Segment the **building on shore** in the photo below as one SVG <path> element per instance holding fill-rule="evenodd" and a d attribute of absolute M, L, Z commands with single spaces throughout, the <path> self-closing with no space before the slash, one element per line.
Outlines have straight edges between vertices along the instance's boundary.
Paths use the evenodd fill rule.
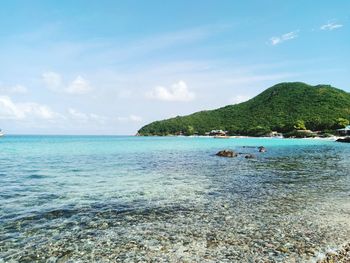
<path fill-rule="evenodd" d="M 341 129 L 337 129 L 337 134 L 341 136 L 350 136 L 350 125 L 346 126 L 346 127 Z"/>
<path fill-rule="evenodd" d="M 276 131 L 272 131 L 269 135 L 269 137 L 278 138 L 283 138 L 283 134 Z"/>
<path fill-rule="evenodd" d="M 225 136 L 227 135 L 227 131 L 219 130 L 214 130 L 210 131 L 209 135 L 212 136 Z"/>

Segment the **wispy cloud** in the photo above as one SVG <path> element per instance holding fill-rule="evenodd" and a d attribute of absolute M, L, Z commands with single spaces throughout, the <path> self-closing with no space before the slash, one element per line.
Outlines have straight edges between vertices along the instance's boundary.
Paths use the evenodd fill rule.
<path fill-rule="evenodd" d="M 1 93 L 10 94 L 24 94 L 28 92 L 28 91 L 27 87 L 19 84 L 12 86 L 2 86 L 0 83 L 0 91 Z"/>
<path fill-rule="evenodd" d="M 51 90 L 56 91 L 60 91 L 63 85 L 63 81 L 61 75 L 55 72 L 46 72 L 42 74 L 42 80 L 46 87 Z"/>
<path fill-rule="evenodd" d="M 285 72 L 286 73 L 268 74 L 246 74 L 246 76 L 240 76 L 238 75 L 233 77 L 229 77 L 225 79 L 223 79 L 221 83 L 225 83 L 227 85 L 250 85 L 267 81 L 279 81 L 290 78 L 294 78 L 299 75 L 298 74 Z"/>
<path fill-rule="evenodd" d="M 297 31 L 292 31 L 288 33 L 284 34 L 280 36 L 275 36 L 270 38 L 270 44 L 273 45 L 277 45 L 282 43 L 286 41 L 294 39 L 298 37 L 298 34 L 299 30 L 295 30 Z"/>
<path fill-rule="evenodd" d="M 134 114 L 131 114 L 127 116 L 123 116 L 113 117 L 103 116 L 98 114 L 92 113 L 85 113 L 74 108 L 69 108 L 67 112 L 68 114 L 65 116 L 69 119 L 82 123 L 90 123 L 92 122 L 102 124 L 120 122 L 136 122 L 134 123 L 142 122 L 143 118 L 139 116 Z"/>
<path fill-rule="evenodd" d="M 89 93 L 92 89 L 92 88 L 88 80 L 79 75 L 72 81 L 68 84 L 64 83 L 63 78 L 59 73 L 53 72 L 46 72 L 42 74 L 42 80 L 46 87 L 52 91 L 69 93 L 70 94 L 84 94 Z"/>
<path fill-rule="evenodd" d="M 84 113 L 78 110 L 73 108 L 69 108 L 68 111 L 68 117 L 73 120 L 81 122 L 88 122 L 92 121 L 101 123 L 105 123 L 108 119 L 107 117 L 103 116 L 93 113 Z"/>
<path fill-rule="evenodd" d="M 164 101 L 179 101 L 183 102 L 188 101 L 192 101 L 195 97 L 195 93 L 189 90 L 188 86 L 187 85 L 184 81 L 180 81 L 176 83 L 175 83 L 169 88 L 164 87 L 162 86 L 158 86 L 148 93 L 147 96 L 149 98 Z"/>
<path fill-rule="evenodd" d="M 139 60 L 144 57 L 155 54 L 158 58 L 160 52 L 170 49 L 172 50 L 183 48 L 187 46 L 196 45 L 208 39 L 221 34 L 229 30 L 232 26 L 224 24 L 215 24 L 213 25 L 208 25 L 184 29 L 171 32 L 165 32 L 158 34 L 150 35 L 140 38 L 130 40 L 126 42 L 116 42 L 112 39 L 100 39 L 96 42 L 92 43 L 84 43 L 81 48 L 86 48 L 95 52 L 94 59 L 106 63 L 115 63 L 115 61 L 121 62 L 130 61 L 135 59 Z"/>
<path fill-rule="evenodd" d="M 71 94 L 85 94 L 91 91 L 91 87 L 89 81 L 85 79 L 81 76 L 80 75 L 75 78 L 66 89 L 66 93 L 67 92 Z"/>
<path fill-rule="evenodd" d="M 235 104 L 236 104 L 247 101 L 247 100 L 251 99 L 251 96 L 243 95 L 237 95 L 235 96 L 230 99 L 230 103 Z"/>
<path fill-rule="evenodd" d="M 121 116 L 117 117 L 116 120 L 120 122 L 142 122 L 143 119 L 141 119 L 143 118 L 137 115 L 131 114 L 130 115 L 125 117 Z"/>
<path fill-rule="evenodd" d="M 49 122 L 60 123 L 67 123 L 72 122 L 68 125 L 72 126 L 76 126 L 79 122 L 80 124 L 87 123 L 85 124 L 92 123 L 104 124 L 110 122 L 123 120 L 124 121 L 137 122 L 141 122 L 142 118 L 136 115 L 132 114 L 125 118 L 117 119 L 110 117 L 104 116 L 94 113 L 85 113 L 74 108 L 68 108 L 66 112 L 62 113 L 57 112 L 53 110 L 48 106 L 34 102 L 15 102 L 11 97 L 7 96 L 0 96 L 0 120 L 10 120 L 23 122 L 24 121 L 28 121 L 41 120 L 41 124 Z"/>
<path fill-rule="evenodd" d="M 341 24 L 339 24 L 335 22 L 328 22 L 328 23 L 321 26 L 320 29 L 323 30 L 331 31 L 343 27 L 343 25 Z"/>
<path fill-rule="evenodd" d="M 68 111 L 70 117 L 75 120 L 82 121 L 88 121 L 89 117 L 88 115 L 77 110 L 73 108 L 69 108 Z"/>
<path fill-rule="evenodd" d="M 0 119 L 20 120 L 31 119 L 35 119 L 54 120 L 63 116 L 53 111 L 50 107 L 33 102 L 17 103 L 13 101 L 10 97 L 6 96 L 0 96 Z"/>

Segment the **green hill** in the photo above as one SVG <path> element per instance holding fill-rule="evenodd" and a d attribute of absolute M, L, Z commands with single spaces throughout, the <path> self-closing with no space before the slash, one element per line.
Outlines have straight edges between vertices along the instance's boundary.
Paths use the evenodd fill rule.
<path fill-rule="evenodd" d="M 291 83 L 281 83 L 269 88 L 255 97 L 245 102 L 238 104 L 226 106 L 215 110 L 203 111 L 197 112 L 187 116 L 171 118 L 166 120 L 156 121 L 141 128 L 138 132 L 141 135 L 165 135 L 182 133 L 187 135 L 198 134 L 202 135 L 209 131 L 216 129 L 228 130 L 231 135 L 251 135 L 256 136 L 265 134 L 269 131 L 289 132 L 296 129 L 325 130 L 334 130 L 344 126 L 349 123 L 350 117 L 350 94 L 342 90 L 326 85 L 311 86 L 300 82 L 293 82 Z"/>

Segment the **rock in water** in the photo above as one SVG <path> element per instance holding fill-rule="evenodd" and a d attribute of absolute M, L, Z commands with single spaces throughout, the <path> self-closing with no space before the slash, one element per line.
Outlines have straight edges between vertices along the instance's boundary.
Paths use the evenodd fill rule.
<path fill-rule="evenodd" d="M 237 157 L 238 154 L 236 152 L 229 150 L 221 150 L 223 151 L 219 151 L 216 155 L 222 157 Z"/>
<path fill-rule="evenodd" d="M 350 137 L 345 137 L 347 138 L 340 138 L 336 140 L 337 142 L 350 143 Z"/>
<path fill-rule="evenodd" d="M 255 158 L 255 155 L 251 154 L 249 154 L 245 155 L 246 160 L 247 159 L 250 159 Z"/>
<path fill-rule="evenodd" d="M 266 152 L 267 151 L 265 147 L 263 146 L 259 146 L 261 147 L 258 147 L 259 152 Z"/>

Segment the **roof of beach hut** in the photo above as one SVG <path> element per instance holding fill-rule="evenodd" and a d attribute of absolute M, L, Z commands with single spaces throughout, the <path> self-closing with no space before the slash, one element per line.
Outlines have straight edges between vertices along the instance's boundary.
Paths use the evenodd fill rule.
<path fill-rule="evenodd" d="M 345 128 L 339 129 L 337 130 L 340 131 L 350 131 L 350 125 L 346 126 Z"/>

